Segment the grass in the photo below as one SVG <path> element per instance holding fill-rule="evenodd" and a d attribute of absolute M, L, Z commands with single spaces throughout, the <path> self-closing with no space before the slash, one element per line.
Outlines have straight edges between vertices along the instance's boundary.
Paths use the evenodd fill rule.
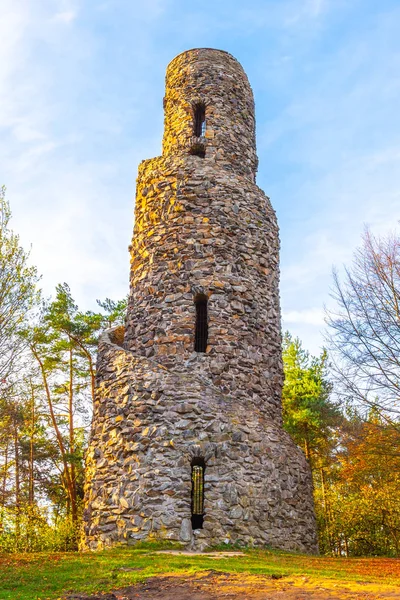
<path fill-rule="evenodd" d="M 301 555 L 264 550 L 245 550 L 245 556 L 230 556 L 217 559 L 207 555 L 197 556 L 156 554 L 157 550 L 166 548 L 165 544 L 146 544 L 135 547 L 114 549 L 96 553 L 40 553 L 34 554 L 0 555 L 0 600 L 56 600 L 68 593 L 75 592 L 93 593 L 100 591 L 107 591 L 145 580 L 152 576 L 167 574 L 188 575 L 210 570 L 228 573 L 245 573 L 249 575 L 265 575 L 275 579 L 281 576 L 310 581 L 314 585 L 323 583 L 329 587 L 339 584 L 360 585 L 371 584 L 371 588 L 380 589 L 384 586 L 400 586 L 400 560 L 379 558 L 342 559 Z"/>

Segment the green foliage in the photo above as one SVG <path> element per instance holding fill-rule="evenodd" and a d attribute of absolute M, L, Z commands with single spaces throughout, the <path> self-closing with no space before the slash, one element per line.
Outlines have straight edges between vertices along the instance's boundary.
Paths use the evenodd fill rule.
<path fill-rule="evenodd" d="M 332 428 L 341 420 L 341 414 L 338 408 L 329 398 L 331 387 L 327 377 L 327 354 L 324 350 L 319 358 L 312 357 L 302 348 L 302 344 L 298 338 L 293 339 L 287 331 L 283 340 L 283 358 L 285 378 L 282 397 L 284 427 L 292 436 L 298 445 L 304 448 L 307 458 L 311 463 L 315 454 L 323 454 L 327 441 L 332 436 Z"/>
<path fill-rule="evenodd" d="M 15 507 L 1 509 L 0 553 L 40 552 L 47 551 L 71 551 L 76 549 L 77 525 L 73 523 L 70 517 L 58 518 L 54 523 L 45 509 L 41 509 L 36 505 L 25 504 L 17 516 Z"/>
<path fill-rule="evenodd" d="M 24 344 L 29 348 L 32 373 L 29 377 L 30 393 L 23 389 L 22 380 L 19 384 L 18 405 L 21 409 L 17 427 L 16 410 L 10 397 L 0 405 L 0 420 L 4 415 L 5 454 L 3 468 L 3 489 L 7 489 L 7 494 L 3 493 L 3 506 L 8 509 L 8 528 L 3 543 L 18 550 L 17 538 L 29 530 L 29 548 L 50 548 L 53 540 L 55 548 L 68 545 L 70 549 L 76 547 L 77 539 L 72 544 L 71 539 L 78 534 L 82 506 L 84 475 L 83 459 L 87 438 L 95 386 L 95 363 L 98 338 L 104 328 L 121 320 L 126 301 L 114 302 L 108 299 L 100 304 L 106 313 L 81 312 L 72 296 L 69 286 L 65 283 L 57 286 L 55 298 L 46 302 L 42 302 L 36 319 L 29 323 L 18 333 Z M 68 537 L 60 533 L 60 525 L 48 524 L 42 528 L 43 537 L 38 538 L 32 528 L 33 521 L 26 522 L 22 515 L 23 505 L 33 510 L 39 499 L 49 508 L 49 513 L 56 523 L 72 522 L 73 526 L 68 528 Z"/>
<path fill-rule="evenodd" d="M 106 298 L 104 301 L 96 300 L 97 304 L 106 312 L 102 316 L 103 328 L 110 328 L 124 323 L 127 307 L 127 299 L 116 301 Z"/>
<path fill-rule="evenodd" d="M 21 247 L 19 237 L 10 228 L 11 211 L 5 196 L 5 186 L 0 188 L 0 378 L 3 384 L 11 384 L 10 378 L 17 367 L 17 361 L 23 349 L 19 339 L 16 335 L 25 322 L 26 315 L 34 305 L 37 298 L 37 284 L 39 279 L 36 268 L 29 265 L 29 254 Z"/>
<path fill-rule="evenodd" d="M 58 507 L 72 518 L 73 522 L 77 527 L 83 494 L 84 471 L 83 457 L 90 412 L 90 400 L 94 397 L 95 379 L 95 353 L 99 336 L 103 323 L 103 315 L 89 311 L 84 313 L 79 310 L 72 296 L 68 284 L 57 285 L 55 300 L 43 303 L 39 321 L 25 330 L 24 335 L 28 343 L 33 357 L 39 366 L 42 392 L 46 402 L 49 430 L 52 434 L 57 450 L 55 461 L 59 474 L 58 492 L 59 502 Z M 53 476 L 50 482 L 54 490 L 46 495 L 54 497 L 57 486 Z"/>

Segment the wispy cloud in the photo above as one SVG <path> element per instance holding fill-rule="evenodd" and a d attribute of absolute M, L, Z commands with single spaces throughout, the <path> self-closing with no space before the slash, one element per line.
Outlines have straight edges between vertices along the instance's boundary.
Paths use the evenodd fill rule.
<path fill-rule="evenodd" d="M 53 18 L 55 21 L 59 21 L 68 24 L 75 20 L 77 17 L 77 12 L 76 12 L 72 10 L 68 11 L 65 11 L 57 13 Z"/>
<path fill-rule="evenodd" d="M 325 324 L 324 311 L 318 307 L 313 309 L 306 309 L 301 311 L 295 310 L 284 312 L 282 316 L 283 321 L 288 325 L 293 324 L 304 324 L 316 326 L 322 326 Z"/>
<path fill-rule="evenodd" d="M 323 11 L 327 9 L 328 4 L 328 0 L 308 0 L 306 3 L 306 9 L 309 13 L 310 15 L 314 17 L 318 17 Z"/>

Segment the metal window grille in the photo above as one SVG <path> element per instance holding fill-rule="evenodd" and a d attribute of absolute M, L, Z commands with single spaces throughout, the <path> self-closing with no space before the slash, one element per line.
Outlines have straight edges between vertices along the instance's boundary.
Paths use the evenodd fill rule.
<path fill-rule="evenodd" d="M 199 137 L 204 136 L 206 129 L 206 119 L 205 104 L 200 103 L 195 106 L 194 113 L 194 136 Z"/>
<path fill-rule="evenodd" d="M 201 465 L 196 465 L 192 467 L 192 515 L 201 516 L 204 514 L 204 469 Z"/>
<path fill-rule="evenodd" d="M 194 348 L 196 352 L 205 352 L 207 347 L 208 339 L 208 326 L 207 303 L 207 298 L 201 298 L 196 301 L 196 314 L 195 337 L 195 344 Z"/>

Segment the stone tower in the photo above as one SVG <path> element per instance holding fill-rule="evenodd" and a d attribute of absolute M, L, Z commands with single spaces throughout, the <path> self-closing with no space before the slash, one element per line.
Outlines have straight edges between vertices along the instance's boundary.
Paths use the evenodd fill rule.
<path fill-rule="evenodd" d="M 139 168 L 131 259 L 130 299 L 125 326 L 104 333 L 99 344 L 97 391 L 87 463 L 85 526 L 85 546 L 93 549 L 118 543 L 153 538 L 182 541 L 197 549 L 223 542 L 317 552 L 316 532 L 310 472 L 303 454 L 282 428 L 281 404 L 282 372 L 279 294 L 279 239 L 275 214 L 268 198 L 255 184 L 257 164 L 253 94 L 243 68 L 228 52 L 211 49 L 195 49 L 180 54 L 168 65 L 164 103 L 165 123 L 162 156 L 142 162 Z"/>

